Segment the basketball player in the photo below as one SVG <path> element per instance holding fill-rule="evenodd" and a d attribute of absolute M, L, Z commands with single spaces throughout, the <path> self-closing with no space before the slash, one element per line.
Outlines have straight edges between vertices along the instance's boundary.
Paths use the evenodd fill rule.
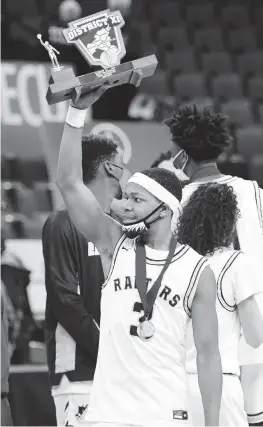
<path fill-rule="evenodd" d="M 161 169 L 146 170 L 131 177 L 126 190 L 126 211 L 129 221 L 124 228 L 109 216 L 104 214 L 93 193 L 83 184 L 81 165 L 81 140 L 86 110 L 94 101 L 94 96 L 105 89 L 101 88 L 96 92 L 82 96 L 69 109 L 63 133 L 59 156 L 57 183 L 72 219 L 76 226 L 99 250 L 106 279 L 102 292 L 99 353 L 89 408 L 83 419 L 95 426 L 137 426 L 166 427 L 191 424 L 189 410 L 187 378 L 184 366 L 187 323 L 192 315 L 195 345 L 197 349 L 198 373 L 203 402 L 206 425 L 218 425 L 222 382 L 222 374 L 217 335 L 217 320 L 215 307 L 216 285 L 212 271 L 207 265 L 207 259 L 199 255 L 187 245 L 178 245 L 171 231 L 171 217 L 179 213 L 182 192 L 180 182 L 172 172 Z M 124 166 L 118 153 L 111 162 L 105 162 L 109 170 Z"/>
<path fill-rule="evenodd" d="M 260 272 L 247 254 L 233 249 L 233 238 L 236 231 L 236 223 L 239 213 L 237 205 L 237 198 L 232 188 L 226 184 L 208 183 L 199 186 L 191 196 L 184 207 L 183 214 L 180 219 L 178 230 L 178 241 L 183 244 L 187 244 L 201 254 L 210 258 L 209 262 L 217 281 L 217 311 L 219 326 L 219 346 L 222 363 L 223 377 L 223 384 L 220 414 L 220 426 L 248 426 L 247 416 L 244 407 L 244 401 L 241 384 L 239 378 L 240 372 L 238 360 L 238 347 L 242 325 L 246 342 L 256 349 L 263 341 L 263 319 L 256 302 L 254 296 L 262 291 Z M 196 361 L 196 353 L 192 336 L 192 330 L 189 326 L 188 347 L 186 369 L 190 373 L 189 380 L 191 399 L 191 406 L 193 417 L 193 425 L 203 425 L 204 420 L 201 397 L 198 384 Z"/>
<path fill-rule="evenodd" d="M 180 171 L 174 167 L 172 154 L 171 150 L 168 151 L 160 154 L 159 158 L 156 159 L 151 166 L 151 168 L 155 167 L 162 168 L 169 170 L 174 173 L 179 179 L 183 188 L 189 180 L 187 178 L 186 182 L 182 177 Z M 177 225 L 178 224 L 174 224 L 174 229 Z"/>
<path fill-rule="evenodd" d="M 170 162 L 168 161 L 172 160 L 172 152 L 173 151 L 169 150 L 165 152 L 162 152 L 156 160 L 152 163 L 151 168 L 162 168 L 166 169 L 166 167 L 165 167 L 167 163 L 165 162 Z M 168 167 L 167 169 L 169 170 Z"/>
<path fill-rule="evenodd" d="M 225 149 L 231 145 L 232 140 L 227 127 L 225 117 L 220 114 L 212 114 L 208 108 L 199 110 L 195 106 L 183 108 L 173 114 L 172 118 L 165 121 L 170 129 L 172 140 L 172 149 L 174 161 L 174 165 L 180 173 L 182 179 L 188 179 L 189 184 L 184 187 L 182 203 L 184 204 L 201 183 L 210 182 L 225 183 L 233 188 L 238 200 L 238 207 L 241 214 L 237 221 L 237 241 L 236 246 L 262 264 L 263 254 L 263 190 L 259 188 L 257 182 L 246 180 L 233 176 L 221 174 L 217 167 L 216 163 L 219 156 Z M 263 345 L 256 350 L 246 344 L 244 338 L 241 338 L 239 354 L 239 360 L 241 367 L 241 378 L 245 401 L 245 407 L 250 425 L 263 425 Z M 256 299 L 263 314 L 263 294 L 257 294 Z"/>
<path fill-rule="evenodd" d="M 82 234 L 77 230 L 72 222 L 66 209 L 62 208 L 49 216 L 43 228 L 42 238 L 45 267 L 45 279 L 47 294 L 45 318 L 45 333 L 50 381 L 52 386 L 52 393 L 56 409 L 57 424 L 62 425 L 74 423 L 88 405 L 91 387 L 96 365 L 99 339 L 100 304 L 101 287 L 104 281 L 104 276 L 99 254 L 92 242 L 88 242 Z M 82 161 L 83 181 L 95 195 L 104 212 L 109 213 L 111 198 L 121 196 L 120 185 L 114 171 L 108 171 L 105 161 L 110 162 L 117 152 L 117 145 L 110 139 L 96 135 L 82 137 Z M 114 207 L 118 206 L 118 201 L 114 198 Z"/>

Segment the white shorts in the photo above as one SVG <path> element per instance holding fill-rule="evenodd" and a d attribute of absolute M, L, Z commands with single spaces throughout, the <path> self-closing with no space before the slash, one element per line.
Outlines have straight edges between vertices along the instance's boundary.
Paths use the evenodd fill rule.
<path fill-rule="evenodd" d="M 258 423 L 263 422 L 263 364 L 257 364 L 253 365 L 247 365 L 241 367 L 241 381 L 243 389 L 245 404 L 245 409 L 248 417 L 249 423 Z"/>
<path fill-rule="evenodd" d="M 248 426 L 247 416 L 244 407 L 244 401 L 242 389 L 240 381 L 238 377 L 233 375 L 223 375 L 223 380 L 222 395 L 220 413 L 220 425 L 225 426 L 235 426 L 244 427 Z M 198 374 L 189 374 L 188 376 L 190 393 L 190 411 L 192 415 L 193 422 L 193 426 L 204 426 L 204 415 L 201 395 L 198 382 Z"/>
<path fill-rule="evenodd" d="M 86 412 L 88 408 L 90 398 L 90 394 L 79 394 L 73 393 L 71 394 L 64 394 L 54 395 L 53 397 L 55 405 L 56 411 L 57 426 L 63 426 L 67 425 L 74 426 L 78 425 L 79 421 Z"/>

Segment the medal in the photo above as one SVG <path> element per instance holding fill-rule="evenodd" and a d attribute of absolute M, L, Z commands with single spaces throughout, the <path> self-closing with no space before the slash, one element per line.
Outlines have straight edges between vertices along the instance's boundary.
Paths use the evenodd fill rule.
<path fill-rule="evenodd" d="M 137 241 L 136 250 L 136 284 L 140 297 L 143 308 L 144 314 L 143 318 L 141 318 L 141 321 L 136 330 L 138 336 L 141 340 L 146 341 L 150 340 L 155 334 L 155 328 L 149 319 L 153 318 L 152 317 L 153 309 L 156 298 L 161 285 L 164 274 L 171 262 L 176 246 L 176 241 L 174 237 L 172 237 L 170 243 L 169 253 L 164 265 L 158 277 L 154 283 L 149 291 L 147 291 L 146 274 L 146 254 L 145 247 L 143 241 L 139 240 Z"/>
<path fill-rule="evenodd" d="M 148 320 L 144 320 L 142 323 L 141 322 L 137 328 L 137 333 L 140 339 L 144 341 L 150 340 L 154 335 L 155 331 L 155 329 L 152 323 Z"/>

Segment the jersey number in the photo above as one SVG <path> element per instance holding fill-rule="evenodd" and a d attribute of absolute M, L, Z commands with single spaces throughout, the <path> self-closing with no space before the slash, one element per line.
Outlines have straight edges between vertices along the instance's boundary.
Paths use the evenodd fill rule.
<path fill-rule="evenodd" d="M 133 312 L 142 313 L 143 313 L 143 306 L 141 302 L 135 302 L 133 309 Z M 131 325 L 130 328 L 130 334 L 133 336 L 137 336 L 138 338 L 137 329 L 138 326 Z M 140 321 L 143 320 L 144 316 L 144 315 L 138 318 L 138 325 Z M 151 319 L 152 315 L 152 313 L 149 317 L 149 321 Z"/>

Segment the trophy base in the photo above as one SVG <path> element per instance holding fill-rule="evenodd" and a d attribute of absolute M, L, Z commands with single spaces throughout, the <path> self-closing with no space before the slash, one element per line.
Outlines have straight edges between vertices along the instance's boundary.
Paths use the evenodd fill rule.
<path fill-rule="evenodd" d="M 76 77 L 72 69 L 70 68 L 59 71 L 53 71 L 49 81 L 50 84 L 46 96 L 47 101 L 49 105 L 55 104 L 66 100 L 74 98 L 88 92 L 93 88 L 105 84 L 112 86 L 117 86 L 128 83 L 132 84 L 136 87 L 140 85 L 142 79 L 153 75 L 158 63 L 155 55 L 152 55 L 132 61 L 110 68 L 101 70 L 84 75 Z"/>
<path fill-rule="evenodd" d="M 72 68 L 70 67 L 66 67 L 68 68 L 61 67 L 60 69 L 56 69 L 52 68 L 51 75 L 49 79 L 49 84 L 54 84 L 62 82 L 66 82 L 68 81 L 76 78 L 75 74 Z"/>

